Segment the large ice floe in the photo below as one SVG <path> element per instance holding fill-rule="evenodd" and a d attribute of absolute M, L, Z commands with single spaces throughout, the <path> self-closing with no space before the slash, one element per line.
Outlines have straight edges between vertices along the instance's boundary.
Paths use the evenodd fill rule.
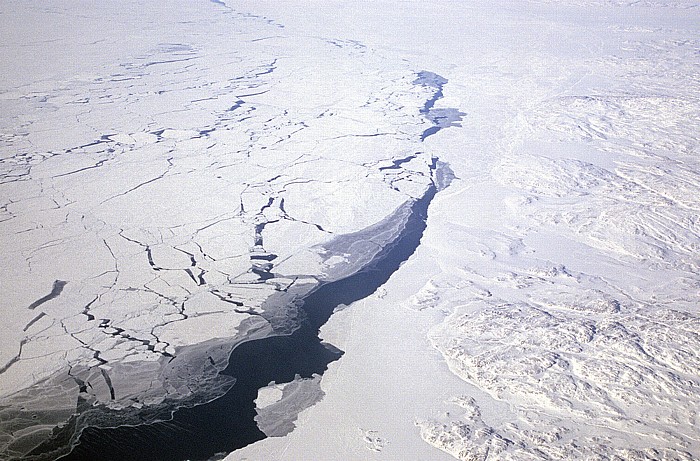
<path fill-rule="evenodd" d="M 0 459 L 281 460 L 532 460 L 690 460 L 700 458 L 700 258 L 700 161 L 700 3 L 693 1 L 524 0 L 325 2 L 177 1 L 168 3 L 131 0 L 120 2 L 6 2 L 0 17 L 0 259 L 0 288 Z"/>

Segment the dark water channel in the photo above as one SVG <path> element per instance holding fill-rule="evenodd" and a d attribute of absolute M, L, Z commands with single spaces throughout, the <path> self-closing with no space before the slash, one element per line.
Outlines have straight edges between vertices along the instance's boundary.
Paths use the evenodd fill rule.
<path fill-rule="evenodd" d="M 319 328 L 327 321 L 338 305 L 351 303 L 369 296 L 389 278 L 416 250 L 426 226 L 427 209 L 436 192 L 435 186 L 431 186 L 422 198 L 414 202 L 405 229 L 368 264 L 358 272 L 342 279 L 321 285 L 304 299 L 303 309 L 307 315 L 300 328 L 290 335 L 264 338 L 243 343 L 233 350 L 228 367 L 222 373 L 236 377 L 236 383 L 225 395 L 211 402 L 191 408 L 181 408 L 174 411 L 172 420 L 152 424 L 106 429 L 90 427 L 84 429 L 78 443 L 70 454 L 59 459 L 64 461 L 125 460 L 155 461 L 200 460 L 220 459 L 226 454 L 266 437 L 256 426 L 254 403 L 258 390 L 272 381 L 279 383 L 290 382 L 298 375 L 304 378 L 323 373 L 329 364 L 341 356 L 343 352 L 321 342 L 318 335 Z"/>
<path fill-rule="evenodd" d="M 443 88 L 449 81 L 443 77 L 430 71 L 420 71 L 413 83 L 425 87 L 430 87 L 434 89 L 433 96 L 427 100 L 420 112 L 434 125 L 426 129 L 421 136 L 421 142 L 443 129 L 455 126 L 461 126 L 459 123 L 466 114 L 455 108 L 434 108 L 437 101 L 443 98 Z"/>

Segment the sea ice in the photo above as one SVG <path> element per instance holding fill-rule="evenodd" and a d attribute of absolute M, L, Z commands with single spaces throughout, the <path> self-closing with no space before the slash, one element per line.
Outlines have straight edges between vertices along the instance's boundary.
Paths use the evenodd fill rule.
<path fill-rule="evenodd" d="M 399 234 L 415 201 L 437 184 L 420 247 L 373 296 L 339 308 L 320 332 L 322 339 L 346 352 L 324 374 L 271 384 L 258 392 L 258 426 L 271 437 L 230 454 L 229 459 L 563 459 L 688 460 L 700 457 L 700 317 L 698 313 L 700 212 L 698 1 L 526 0 L 325 2 L 178 1 L 171 5 L 130 0 L 116 3 L 7 2 L 0 18 L 0 243 L 0 313 L 0 458 L 22 458 L 48 439 L 53 429 L 107 409 L 115 418 L 98 423 L 113 426 L 168 418 L 170 409 L 212 400 L 235 385 L 235 378 L 222 375 L 232 349 L 242 342 L 290 332 L 298 326 L 296 302 L 321 283 L 341 279 L 360 269 Z M 51 460 L 69 447 L 39 448 Z"/>

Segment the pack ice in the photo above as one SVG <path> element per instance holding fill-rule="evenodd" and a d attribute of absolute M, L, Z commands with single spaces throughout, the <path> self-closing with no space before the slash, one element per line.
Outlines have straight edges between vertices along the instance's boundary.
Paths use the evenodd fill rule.
<path fill-rule="evenodd" d="M 700 161 L 700 2 L 688 0 L 575 0 L 308 2 L 195 1 L 6 2 L 0 17 L 0 313 L 0 459 L 56 459 L 70 451 L 85 426 L 118 427 L 167 420 L 174 409 L 209 403 L 235 387 L 235 378 L 221 374 L 234 347 L 248 341 L 293 332 L 303 320 L 298 302 L 320 285 L 355 273 L 392 242 L 405 226 L 407 209 L 437 186 L 419 248 L 374 295 L 348 306 L 340 306 L 320 332 L 324 340 L 346 353 L 322 374 L 269 385 L 259 391 L 257 426 L 270 437 L 233 453 L 212 453 L 213 459 L 462 460 L 690 460 L 700 458 L 700 259 Z M 66 441 L 51 437 L 71 421 Z"/>

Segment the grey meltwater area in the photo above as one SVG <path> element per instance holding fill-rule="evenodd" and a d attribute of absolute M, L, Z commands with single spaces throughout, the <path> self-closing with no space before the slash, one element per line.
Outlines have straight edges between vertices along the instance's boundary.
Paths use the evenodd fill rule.
<path fill-rule="evenodd" d="M 3 159 L 1 185 L 12 200 L 2 208 L 2 228 L 25 236 L 15 253 L 26 257 L 26 270 L 15 275 L 31 281 L 18 296 L 29 315 L 18 315 L 16 331 L 2 339 L 16 350 L 0 366 L 0 458 L 13 460 L 128 459 L 211 459 L 263 438 L 289 433 L 299 412 L 323 396 L 317 377 L 343 352 L 319 339 L 318 330 L 337 307 L 371 295 L 415 251 L 425 227 L 426 212 L 433 196 L 454 178 L 449 166 L 425 151 L 420 143 L 435 130 L 454 125 L 463 113 L 434 107 L 447 80 L 431 72 L 408 69 L 374 77 L 367 94 L 348 93 L 346 104 L 326 100 L 322 109 L 304 106 L 305 97 L 290 95 L 289 107 L 279 108 L 266 98 L 286 76 L 314 64 L 277 59 L 280 45 L 298 51 L 302 41 L 277 33 L 284 27 L 266 18 L 236 12 L 217 1 L 210 8 L 222 8 L 208 25 L 222 41 L 212 45 L 207 34 L 193 35 L 191 45 L 161 36 L 138 54 L 92 69 L 102 75 L 28 87 L 29 96 L 18 97 L 12 120 L 36 116 L 23 127 L 28 134 L 2 140 L 4 149 L 23 152 Z M 69 132 L 53 141 L 33 139 L 44 112 L 72 111 L 76 103 L 87 109 L 81 116 L 90 127 L 87 134 Z M 383 58 L 366 54 L 361 43 L 314 37 L 317 53 L 330 59 L 379 66 Z M 285 384 L 280 401 L 256 410 L 257 391 L 273 382 Z M 110 120 L 103 106 L 135 112 L 134 118 Z M 195 115 L 161 113 L 160 98 Z M 222 62 L 202 64 L 213 46 Z M 337 97 L 333 88 L 320 90 L 312 96 Z M 195 26 L 180 20 L 174 30 Z M 2 104 L 12 104 L 12 92 Z"/>

